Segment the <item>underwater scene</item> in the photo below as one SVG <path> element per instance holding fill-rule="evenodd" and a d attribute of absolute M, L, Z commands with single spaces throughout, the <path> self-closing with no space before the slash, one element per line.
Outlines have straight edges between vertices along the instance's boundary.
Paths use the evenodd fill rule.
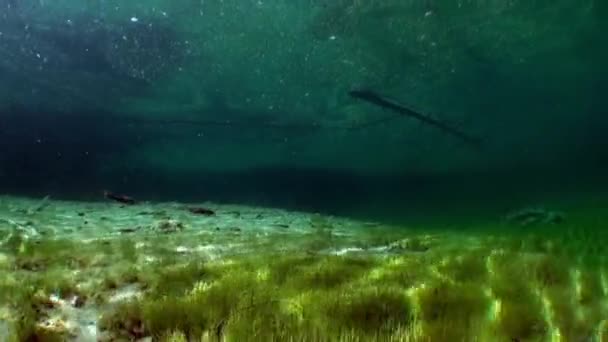
<path fill-rule="evenodd" d="M 608 1 L 600 0 L 82 0 L 0 0 L 0 342 L 219 341 L 368 341 L 608 342 L 608 50 Z"/>

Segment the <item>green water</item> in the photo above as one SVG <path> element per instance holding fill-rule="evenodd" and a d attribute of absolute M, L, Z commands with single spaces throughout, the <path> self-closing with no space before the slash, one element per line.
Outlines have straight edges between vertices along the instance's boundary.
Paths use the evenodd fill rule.
<path fill-rule="evenodd" d="M 555 341 L 605 341 L 608 331 L 606 254 L 608 127 L 604 97 L 608 75 L 607 4 L 599 0 L 511 1 L 284 0 L 84 1 L 0 0 L 0 337 L 10 341 L 121 340 L 186 341 L 206 340 Z M 135 198 L 136 205 L 123 205 L 103 196 L 106 191 Z"/>

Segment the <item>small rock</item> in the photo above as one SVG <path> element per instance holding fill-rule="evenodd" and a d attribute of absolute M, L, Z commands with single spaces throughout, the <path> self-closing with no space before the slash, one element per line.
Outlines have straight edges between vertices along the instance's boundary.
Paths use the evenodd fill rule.
<path fill-rule="evenodd" d="M 83 296 L 73 296 L 70 302 L 71 305 L 76 308 L 81 308 L 86 302 L 86 298 Z"/>
<path fill-rule="evenodd" d="M 334 252 L 336 256 L 337 255 L 340 256 L 352 253 L 360 252 L 364 252 L 364 249 L 355 247 L 346 247 L 348 248 L 343 248 Z"/>
<path fill-rule="evenodd" d="M 190 249 L 184 246 L 180 246 L 176 247 L 175 251 L 178 253 L 186 253 L 190 252 Z"/>
<path fill-rule="evenodd" d="M 43 331 L 47 331 L 50 333 L 55 334 L 68 335 L 69 331 L 68 326 L 64 320 L 59 318 L 48 318 L 38 323 L 38 328 Z"/>

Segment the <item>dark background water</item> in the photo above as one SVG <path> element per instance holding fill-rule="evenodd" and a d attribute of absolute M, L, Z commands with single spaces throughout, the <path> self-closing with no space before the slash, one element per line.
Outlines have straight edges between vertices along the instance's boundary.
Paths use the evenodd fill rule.
<path fill-rule="evenodd" d="M 608 71 L 606 5 L 597 1 L 528 1 L 464 2 L 460 7 L 428 1 L 421 2 L 287 1 L 271 4 L 237 1 L 214 3 L 157 1 L 144 4 L 101 1 L 78 4 L 0 0 L 0 187 L 4 193 L 100 200 L 102 189 L 124 192 L 142 199 L 240 202 L 344 213 L 412 213 L 432 206 L 436 209 L 491 201 L 604 191 L 608 159 L 608 118 L 604 104 Z M 373 89 L 484 139 L 484 148 L 477 151 L 438 131 L 407 118 L 390 118 L 394 114 L 348 97 L 347 90 L 361 86 Z M 370 126 L 364 125 L 386 117 L 388 121 Z"/>

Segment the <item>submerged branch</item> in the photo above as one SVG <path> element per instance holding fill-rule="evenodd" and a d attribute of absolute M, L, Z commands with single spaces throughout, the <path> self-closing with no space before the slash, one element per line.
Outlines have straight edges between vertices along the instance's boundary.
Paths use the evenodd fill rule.
<path fill-rule="evenodd" d="M 458 138 L 462 141 L 470 145 L 478 148 L 481 147 L 481 140 L 457 129 L 443 122 L 426 115 L 414 111 L 401 104 L 396 101 L 380 95 L 372 91 L 366 90 L 354 90 L 349 92 L 350 96 L 389 110 L 393 111 L 403 116 L 411 117 L 426 124 L 437 128 L 444 132 L 452 135 Z"/>

